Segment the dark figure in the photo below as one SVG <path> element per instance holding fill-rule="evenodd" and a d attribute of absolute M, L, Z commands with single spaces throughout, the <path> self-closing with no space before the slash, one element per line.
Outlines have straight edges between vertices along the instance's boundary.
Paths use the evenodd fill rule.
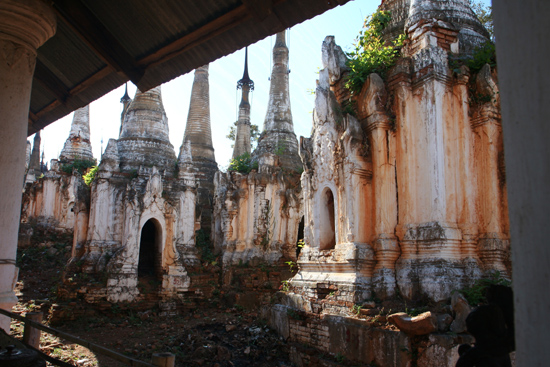
<path fill-rule="evenodd" d="M 513 306 L 513 300 L 511 288 L 502 286 L 491 286 L 487 291 L 487 300 L 491 303 L 488 305 L 482 305 L 472 311 L 467 317 L 466 322 L 468 332 L 474 336 L 476 340 L 474 347 L 467 344 L 461 345 L 458 350 L 460 357 L 455 367 L 511 367 L 511 361 L 509 355 L 514 349 Z"/>

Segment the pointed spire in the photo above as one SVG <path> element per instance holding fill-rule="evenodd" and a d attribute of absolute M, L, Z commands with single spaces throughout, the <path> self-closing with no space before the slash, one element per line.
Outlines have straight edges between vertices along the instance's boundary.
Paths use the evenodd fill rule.
<path fill-rule="evenodd" d="M 172 167 L 175 161 L 175 152 L 169 140 L 169 134 L 168 121 L 162 101 L 161 87 L 159 86 L 144 92 L 136 90 L 136 94 L 133 100 L 128 107 L 124 116 L 118 141 L 118 150 L 120 154 L 121 167 L 123 170 L 134 169 L 144 164 L 167 168 Z"/>
<path fill-rule="evenodd" d="M 90 142 L 89 105 L 88 105 L 75 111 L 72 122 L 70 133 L 59 156 L 59 161 L 72 161 L 76 159 L 87 160 L 91 161 L 94 160 Z"/>
<path fill-rule="evenodd" d="M 40 131 L 38 131 L 35 135 L 34 139 L 32 152 L 31 154 L 29 166 L 29 170 L 33 170 L 37 172 L 39 172 L 41 167 L 40 166 L 40 146 L 41 142 Z"/>
<path fill-rule="evenodd" d="M 235 139 L 235 144 L 233 152 L 233 158 L 241 155 L 245 153 L 250 153 L 251 151 L 250 134 L 251 136 L 250 114 L 249 92 L 254 89 L 254 83 L 250 78 L 248 72 L 248 63 L 247 61 L 248 57 L 247 48 L 245 48 L 245 62 L 243 78 L 237 82 L 237 89 L 242 89 L 242 96 L 239 108 L 239 117 L 237 123 L 237 129 Z"/>
<path fill-rule="evenodd" d="M 123 105 L 123 109 L 121 115 L 121 130 L 122 128 L 122 122 L 129 106 L 132 101 L 128 94 L 127 82 L 125 85 L 125 92 L 123 96 L 120 101 Z"/>
<path fill-rule="evenodd" d="M 183 142 L 190 141 L 191 145 L 191 153 L 194 161 L 203 160 L 207 160 L 215 163 L 215 158 L 212 140 L 210 116 L 210 107 L 208 71 L 209 67 L 207 63 L 207 65 L 195 69 L 194 80 L 192 87 L 191 98 L 186 127 Z"/>
<path fill-rule="evenodd" d="M 197 171 L 196 177 L 198 185 L 198 206 L 202 208 L 201 217 L 201 228 L 208 232 L 212 222 L 212 213 L 211 206 L 214 189 L 214 176 L 217 171 L 217 164 L 215 160 L 214 149 L 212 143 L 210 116 L 210 108 L 208 72 L 210 66 L 207 64 L 195 70 L 194 79 L 192 87 L 190 104 L 186 127 L 182 145 L 180 149 L 178 164 L 181 170 L 190 164 L 185 164 L 189 159 L 189 150 L 191 154 L 192 164 Z"/>
<path fill-rule="evenodd" d="M 248 49 L 249 48 L 245 47 L 245 63 L 243 75 L 242 79 L 240 79 L 237 83 L 237 89 L 241 89 L 248 86 L 248 90 L 254 90 L 254 82 L 250 79 L 248 69 Z"/>
<path fill-rule="evenodd" d="M 113 139 L 109 139 L 107 146 L 104 153 L 103 153 L 99 167 L 99 171 L 117 171 L 119 167 L 120 162 L 118 148 L 117 144 L 117 140 Z"/>
<path fill-rule="evenodd" d="M 263 163 L 261 158 L 267 154 L 275 155 L 279 156 L 279 163 L 283 168 L 297 169 L 301 169 L 301 162 L 298 153 L 298 144 L 294 131 L 291 111 L 289 91 L 289 51 L 285 39 L 286 30 L 277 34 L 273 52 L 273 68 L 270 80 L 270 91 L 267 111 L 264 123 L 264 130 L 252 157 L 262 165 Z M 271 158 L 264 162 L 268 165 Z"/>

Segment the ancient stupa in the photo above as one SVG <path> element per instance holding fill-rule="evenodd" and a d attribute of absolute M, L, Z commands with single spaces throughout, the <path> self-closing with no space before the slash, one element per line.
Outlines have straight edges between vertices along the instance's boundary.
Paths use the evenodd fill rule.
<path fill-rule="evenodd" d="M 214 186 L 213 182 L 215 173 L 218 171 L 213 148 L 210 119 L 210 105 L 208 72 L 209 66 L 205 65 L 195 70 L 194 81 L 192 87 L 190 104 L 186 127 L 183 140 L 178 159 L 181 165 L 190 150 L 192 164 L 197 169 L 198 193 L 199 197 L 198 201 L 199 205 L 202 209 L 201 218 L 201 226 L 206 230 L 210 229 L 211 217 L 211 209 Z"/>
<path fill-rule="evenodd" d="M 155 166 L 159 169 L 166 170 L 166 174 L 173 174 L 176 161 L 174 149 L 169 140 L 168 120 L 162 102 L 161 87 L 159 86 L 144 92 L 137 90 L 135 97 L 124 112 L 120 135 L 117 141 L 117 147 L 120 160 L 120 167 L 122 171 L 136 170 L 143 166 L 150 167 Z"/>
<path fill-rule="evenodd" d="M 242 94 L 241 101 L 239 105 L 239 115 L 237 125 L 233 155 L 234 158 L 243 154 L 251 152 L 251 146 L 250 137 L 251 133 L 250 110 L 251 108 L 249 100 L 249 95 L 250 91 L 254 90 L 254 82 L 250 79 L 248 71 L 248 53 L 246 47 L 245 52 L 245 63 L 243 77 L 237 83 L 237 89 L 242 89 Z"/>
<path fill-rule="evenodd" d="M 258 142 L 258 146 L 253 153 L 253 160 L 258 161 L 260 166 L 279 166 L 286 169 L 301 170 L 302 165 L 298 153 L 298 145 L 293 126 L 289 90 L 289 50 L 286 44 L 285 37 L 286 31 L 282 31 L 277 34 L 275 44 L 273 50 L 273 68 L 270 80 L 270 91 L 267 111 L 264 123 L 264 128 Z"/>
<path fill-rule="evenodd" d="M 88 105 L 75 111 L 72 122 L 69 136 L 64 145 L 59 157 L 59 162 L 69 162 L 78 159 L 82 160 L 93 161 L 94 159 L 91 147 L 90 138 L 90 116 L 89 105 Z"/>

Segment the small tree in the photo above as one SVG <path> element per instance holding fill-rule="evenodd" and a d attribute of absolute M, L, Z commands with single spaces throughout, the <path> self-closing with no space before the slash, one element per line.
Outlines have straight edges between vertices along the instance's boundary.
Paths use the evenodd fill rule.
<path fill-rule="evenodd" d="M 478 0 L 470 0 L 470 5 L 475 14 L 479 20 L 489 33 L 493 42 L 495 41 L 494 35 L 494 31 L 492 11 L 492 6 L 487 6 L 483 4 Z"/>
<path fill-rule="evenodd" d="M 258 170 L 258 162 L 252 162 L 250 153 L 243 153 L 243 154 L 232 159 L 231 160 L 228 169 L 230 171 L 235 171 L 241 173 L 247 174 L 254 169 Z"/>
<path fill-rule="evenodd" d="M 90 186 L 93 181 L 96 177 L 98 170 L 98 166 L 94 166 L 90 168 L 87 173 L 86 173 L 82 176 L 87 186 Z"/>
<path fill-rule="evenodd" d="M 252 150 L 254 148 L 257 142 L 260 135 L 260 133 L 258 125 L 252 124 L 250 125 L 251 129 L 250 140 Z M 236 121 L 230 127 L 229 134 L 225 137 L 234 142 L 236 141 L 236 137 L 238 121 Z M 233 149 L 234 145 L 234 144 L 230 145 Z"/>
<path fill-rule="evenodd" d="M 384 78 L 388 69 L 394 65 L 399 55 L 399 50 L 402 46 L 406 36 L 403 34 L 396 39 L 390 42 L 385 42 L 382 36 L 382 32 L 391 20 L 391 13 L 388 11 L 378 11 L 366 17 L 363 28 L 360 32 L 353 46 L 355 49 L 347 54 L 349 58 L 347 64 L 351 69 L 345 86 L 354 93 L 359 93 L 369 74 L 376 72 Z"/>

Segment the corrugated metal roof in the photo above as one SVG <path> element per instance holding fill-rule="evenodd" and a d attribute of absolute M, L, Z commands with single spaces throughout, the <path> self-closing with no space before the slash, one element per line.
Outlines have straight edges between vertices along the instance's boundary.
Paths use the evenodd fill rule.
<path fill-rule="evenodd" d="M 277 32 L 309 19 L 349 0 L 130 0 L 53 0 L 53 6 L 58 16 L 58 27 L 56 35 L 39 48 L 29 115 L 29 135 L 78 108 L 86 105 L 129 80 L 133 82 L 142 90 L 147 90 Z"/>

